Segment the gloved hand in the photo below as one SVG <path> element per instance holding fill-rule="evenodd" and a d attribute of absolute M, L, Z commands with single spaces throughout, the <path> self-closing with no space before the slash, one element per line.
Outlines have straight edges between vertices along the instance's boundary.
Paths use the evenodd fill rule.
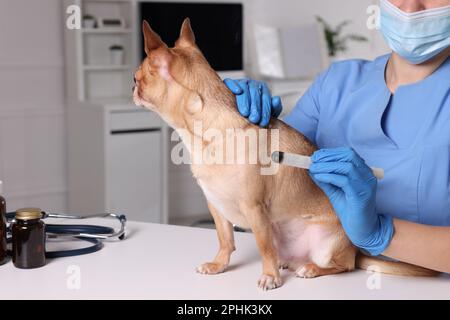
<path fill-rule="evenodd" d="M 238 110 L 242 116 L 248 118 L 251 123 L 257 124 L 262 127 L 266 127 L 269 123 L 271 117 L 277 118 L 280 114 L 282 110 L 282 105 L 280 97 L 276 96 L 272 97 L 266 83 L 250 79 L 243 79 L 239 80 L 225 79 L 224 82 L 227 87 L 236 95 Z"/>
<path fill-rule="evenodd" d="M 375 206 L 377 180 L 374 176 L 371 169 L 366 165 L 364 161 L 352 148 L 337 148 L 335 149 L 324 149 L 316 151 L 312 157 L 312 163 L 309 169 L 309 174 L 318 186 L 325 192 L 334 208 L 348 237 L 355 246 L 365 250 L 372 255 L 379 255 L 387 248 L 392 238 L 394 231 L 392 218 L 377 213 Z"/>

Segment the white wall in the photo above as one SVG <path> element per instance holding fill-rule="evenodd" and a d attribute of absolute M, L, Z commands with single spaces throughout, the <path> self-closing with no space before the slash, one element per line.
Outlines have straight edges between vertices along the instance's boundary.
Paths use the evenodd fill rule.
<path fill-rule="evenodd" d="M 66 208 L 65 109 L 64 96 L 62 20 L 61 14 L 62 10 L 60 0 L 0 0 L 0 179 L 4 181 L 5 192 L 8 199 L 8 209 L 12 210 L 25 206 L 39 206 L 57 211 Z"/>
<path fill-rule="evenodd" d="M 255 73 L 256 62 L 251 58 L 254 52 L 254 48 L 252 36 L 253 32 L 252 27 L 253 24 L 263 24 L 273 26 L 293 26 L 310 23 L 314 23 L 316 14 L 320 16 L 333 26 L 335 26 L 345 20 L 350 20 L 353 22 L 344 29 L 345 33 L 357 33 L 366 36 L 370 42 L 357 43 L 359 42 L 350 42 L 348 52 L 338 58 L 357 58 L 372 59 L 387 52 L 388 49 L 378 31 L 374 30 L 369 30 L 366 25 L 368 15 L 366 12 L 369 5 L 377 4 L 379 0 L 244 0 L 246 11 L 246 25 L 248 33 L 248 68 Z"/>

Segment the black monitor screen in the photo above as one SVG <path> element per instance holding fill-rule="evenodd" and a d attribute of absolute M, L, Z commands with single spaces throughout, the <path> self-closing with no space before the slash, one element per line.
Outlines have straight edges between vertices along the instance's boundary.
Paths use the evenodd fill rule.
<path fill-rule="evenodd" d="M 170 2 L 140 2 L 140 9 L 141 21 L 144 19 L 148 21 L 151 26 L 169 46 L 173 46 L 179 35 L 182 23 L 185 18 L 189 16 L 196 38 L 197 44 L 213 68 L 217 71 L 230 71 L 243 69 L 243 42 L 242 38 L 243 28 L 243 8 L 242 4 L 229 3 L 192 3 L 186 2 L 182 3 Z M 142 58 L 146 56 L 142 51 Z"/>

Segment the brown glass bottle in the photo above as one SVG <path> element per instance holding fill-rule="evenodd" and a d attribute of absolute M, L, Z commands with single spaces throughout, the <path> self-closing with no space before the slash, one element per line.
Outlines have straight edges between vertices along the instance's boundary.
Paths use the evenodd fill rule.
<path fill-rule="evenodd" d="M 17 211 L 15 217 L 15 221 L 12 226 L 12 257 L 15 267 L 25 269 L 36 268 L 44 266 L 46 262 L 45 253 L 45 224 L 41 219 L 42 215 L 41 210 L 37 208 L 25 208 Z"/>
<path fill-rule="evenodd" d="M 7 260 L 7 249 L 6 230 L 6 202 L 5 200 L 2 196 L 2 183 L 0 180 L 0 265 L 4 264 Z"/>

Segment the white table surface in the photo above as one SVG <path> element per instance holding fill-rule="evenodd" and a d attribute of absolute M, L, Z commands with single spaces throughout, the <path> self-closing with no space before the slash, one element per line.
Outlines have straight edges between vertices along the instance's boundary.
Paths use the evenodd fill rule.
<path fill-rule="evenodd" d="M 360 270 L 344 274 L 308 279 L 295 278 L 290 272 L 282 272 L 284 286 L 275 290 L 264 292 L 255 287 L 261 271 L 261 263 L 252 234 L 236 233 L 236 251 L 233 255 L 229 270 L 223 274 L 206 276 L 193 272 L 196 266 L 213 258 L 218 245 L 215 230 L 164 225 L 128 222 L 128 235 L 125 241 L 105 243 L 105 248 L 96 253 L 82 256 L 49 260 L 47 265 L 39 269 L 23 270 L 15 268 L 11 261 L 0 267 L 1 290 L 0 299 L 450 299 L 450 277 L 446 275 L 435 278 L 417 278 L 381 275 L 380 289 L 370 290 L 367 286 L 367 280 L 373 275 Z M 79 289 L 68 288 L 67 284 L 71 275 L 67 273 L 74 264 L 80 275 Z M 93 223 L 105 223 L 98 220 Z"/>

